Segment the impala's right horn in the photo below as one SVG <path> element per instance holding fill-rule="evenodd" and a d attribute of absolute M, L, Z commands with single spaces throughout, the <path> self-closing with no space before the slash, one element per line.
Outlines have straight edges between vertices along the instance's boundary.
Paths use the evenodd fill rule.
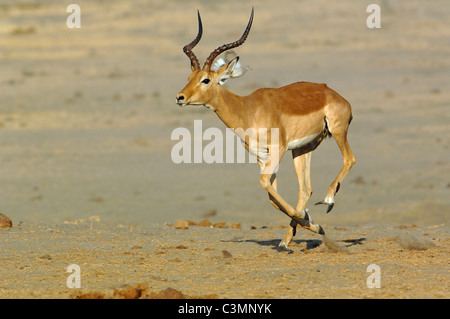
<path fill-rule="evenodd" d="M 207 59 L 202 69 L 208 72 L 209 72 L 211 68 L 212 64 L 217 56 L 221 54 L 223 52 L 232 49 L 241 45 L 244 43 L 250 31 L 252 24 L 254 13 L 254 8 L 252 8 L 252 10 L 250 18 L 247 26 L 243 34 L 240 39 L 234 42 L 227 44 L 221 46 L 214 50 Z"/>
<path fill-rule="evenodd" d="M 200 40 L 202 36 L 203 29 L 202 27 L 202 23 L 199 11 L 198 12 L 198 22 L 199 28 L 198 33 L 195 39 L 190 43 L 185 46 L 184 45 L 183 51 L 189 58 L 191 62 L 191 67 L 193 71 L 198 70 L 200 70 L 200 65 L 199 61 L 195 55 L 192 50 L 198 43 Z"/>

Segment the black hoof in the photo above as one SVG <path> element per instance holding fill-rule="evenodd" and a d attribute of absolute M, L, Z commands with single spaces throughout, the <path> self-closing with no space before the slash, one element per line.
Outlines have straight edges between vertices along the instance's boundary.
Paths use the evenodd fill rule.
<path fill-rule="evenodd" d="M 326 212 L 327 214 L 333 209 L 334 205 L 334 203 L 330 204 L 329 204 Z"/>
<path fill-rule="evenodd" d="M 319 229 L 318 234 L 323 235 L 325 235 L 325 233 L 322 227 L 319 225 Z"/>
<path fill-rule="evenodd" d="M 279 244 L 277 247 L 277 251 L 279 252 L 283 252 L 290 251 L 290 250 L 287 246 L 283 244 Z"/>
<path fill-rule="evenodd" d="M 334 203 L 329 204 L 324 202 L 325 201 L 321 201 L 314 204 L 317 205 L 321 205 L 319 204 L 328 205 L 326 213 L 328 214 L 333 208 L 334 207 Z"/>

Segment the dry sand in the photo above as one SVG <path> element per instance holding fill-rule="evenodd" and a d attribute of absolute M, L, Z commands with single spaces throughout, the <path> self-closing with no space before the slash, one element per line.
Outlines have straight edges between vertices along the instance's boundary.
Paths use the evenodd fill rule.
<path fill-rule="evenodd" d="M 12 228 L 0 228 L 0 298 L 132 298 L 202 297 L 207 298 L 449 298 L 450 127 L 449 114 L 449 7 L 446 1 L 381 1 L 382 28 L 374 31 L 366 27 L 368 1 L 339 1 L 339 5 L 324 1 L 259 1 L 255 4 L 244 1 L 80 1 L 82 29 L 66 28 L 67 8 L 58 1 L 5 1 L 0 6 L 0 212 L 12 219 Z M 257 164 L 173 164 L 170 155 L 174 143 L 170 135 L 177 126 L 192 129 L 194 120 L 203 120 L 203 127 L 225 127 L 212 112 L 202 107 L 180 108 L 173 101 L 189 76 L 189 60 L 180 49 L 196 35 L 196 8 L 201 10 L 205 35 L 195 51 L 202 61 L 216 47 L 239 37 L 247 21 L 251 6 L 255 5 L 255 19 L 248 41 L 236 51 L 253 70 L 226 85 L 232 92 L 245 95 L 260 87 L 280 86 L 297 81 L 324 82 L 351 102 L 354 115 L 348 138 L 358 162 L 344 181 L 331 214 L 312 204 L 323 199 L 327 188 L 342 166 L 340 153 L 333 140 L 326 140 L 312 155 L 312 182 L 314 192 L 309 205 L 312 215 L 338 247 L 326 245 L 327 239 L 300 229 L 288 251 L 279 252 L 276 248 L 290 220 L 270 205 L 266 194 L 259 185 Z M 279 193 L 295 206 L 298 189 L 290 154 L 286 154 L 278 175 Z M 66 268 L 73 263 L 81 267 L 81 289 L 68 289 Z M 368 266 L 376 263 L 381 269 L 381 288 L 367 288 Z M 177 220 L 200 222 L 208 218 L 212 227 L 197 225 L 175 228 Z"/>

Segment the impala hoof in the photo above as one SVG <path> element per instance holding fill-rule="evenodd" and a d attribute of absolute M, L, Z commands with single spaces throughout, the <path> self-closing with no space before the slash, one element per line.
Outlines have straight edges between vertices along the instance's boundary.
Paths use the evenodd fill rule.
<path fill-rule="evenodd" d="M 288 250 L 288 246 L 285 242 L 281 241 L 277 248 L 277 249 L 279 252 L 288 251 L 289 249 Z"/>
<path fill-rule="evenodd" d="M 319 205 L 321 204 L 329 206 L 327 208 L 327 209 L 326 213 L 328 214 L 333 208 L 334 207 L 334 203 L 327 203 L 323 201 L 319 201 L 321 202 L 318 202 L 314 205 Z"/>
<path fill-rule="evenodd" d="M 322 227 L 319 225 L 319 227 L 318 234 L 323 235 L 325 235 L 325 233 Z"/>
<path fill-rule="evenodd" d="M 317 224 L 313 224 L 315 225 L 311 225 L 308 229 L 313 232 L 321 235 L 325 235 L 325 233 L 321 225 Z"/>

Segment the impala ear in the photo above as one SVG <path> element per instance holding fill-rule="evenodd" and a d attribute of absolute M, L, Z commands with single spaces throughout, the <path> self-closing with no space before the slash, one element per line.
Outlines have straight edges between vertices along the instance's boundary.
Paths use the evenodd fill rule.
<path fill-rule="evenodd" d="M 233 73 L 239 61 L 239 57 L 237 56 L 227 64 L 222 65 L 217 71 L 218 75 L 218 83 L 222 85 L 223 84 L 230 78 L 233 76 Z"/>

